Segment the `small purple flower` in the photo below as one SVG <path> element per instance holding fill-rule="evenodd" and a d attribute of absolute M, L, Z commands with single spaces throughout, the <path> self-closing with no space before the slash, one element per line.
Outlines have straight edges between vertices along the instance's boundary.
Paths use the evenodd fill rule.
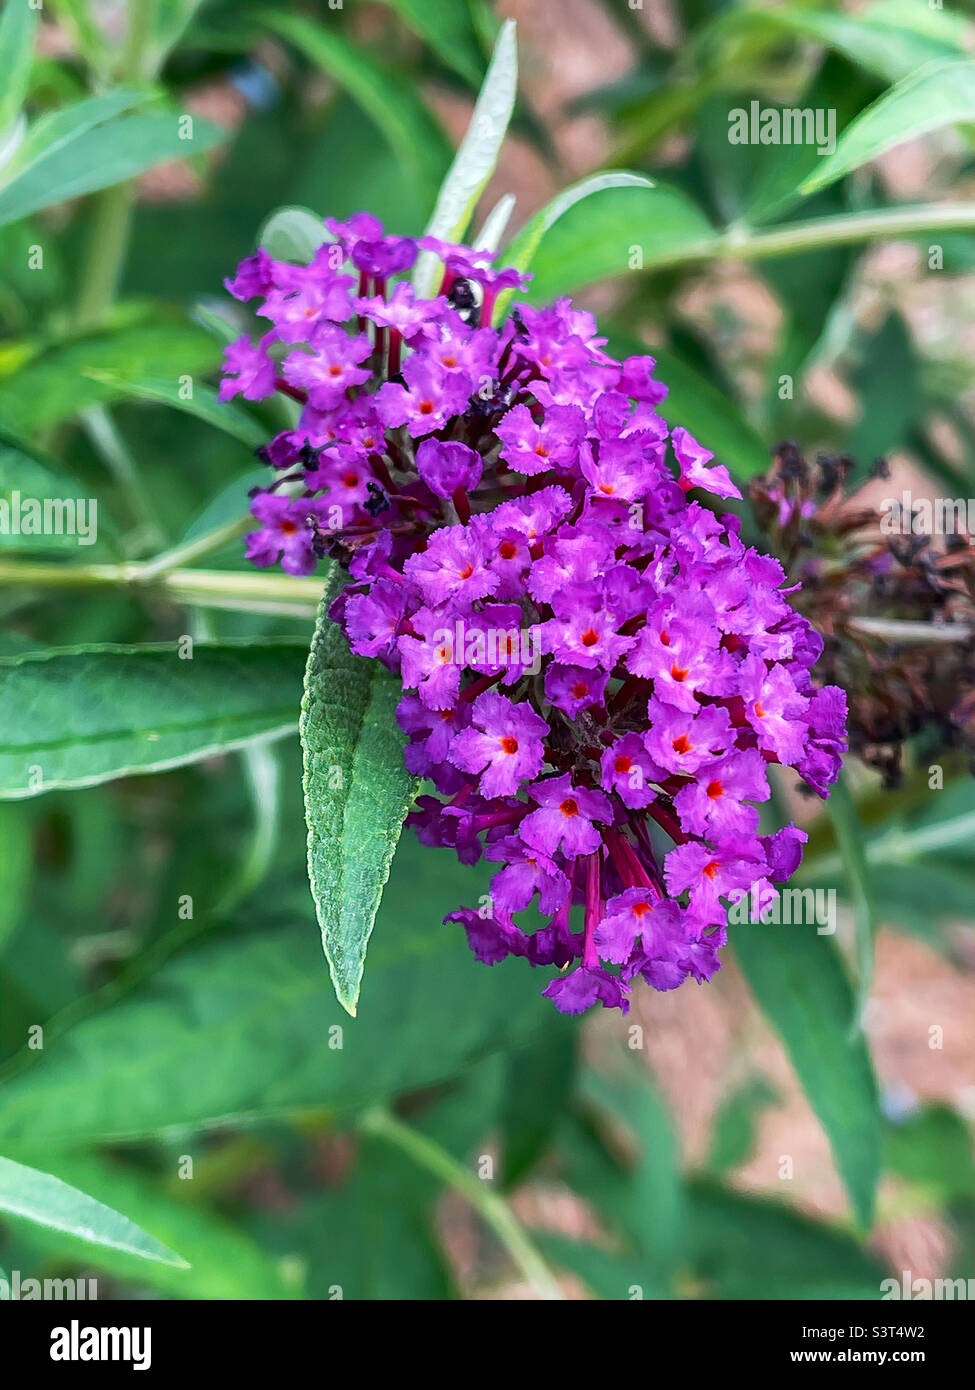
<path fill-rule="evenodd" d="M 241 393 L 247 400 L 260 400 L 273 393 L 275 386 L 275 366 L 267 352 L 267 348 L 274 334 L 267 334 L 256 347 L 245 334 L 226 347 L 224 353 L 224 377 L 217 392 L 221 401 L 227 401 Z"/>
<path fill-rule="evenodd" d="M 481 455 L 462 443 L 425 439 L 418 447 L 416 453 L 416 465 L 421 478 L 436 496 L 446 499 L 451 498 L 456 491 L 472 491 L 480 481 L 483 465 Z"/>
<path fill-rule="evenodd" d="M 656 798 L 656 792 L 651 784 L 664 778 L 666 774 L 653 761 L 647 751 L 642 738 L 634 732 L 629 732 L 606 750 L 601 759 L 601 785 L 606 792 L 616 792 L 625 807 L 632 809 L 643 809 Z"/>
<path fill-rule="evenodd" d="M 599 966 L 579 966 L 574 970 L 552 981 L 542 992 L 543 996 L 549 998 L 562 1013 L 572 1015 L 581 1014 L 598 1002 L 609 1008 L 619 1008 L 624 1015 L 629 1011 L 628 986 L 620 979 Z"/>
<path fill-rule="evenodd" d="M 550 731 L 547 722 L 532 711 L 527 703 L 517 704 L 495 691 L 485 691 L 474 701 L 472 709 L 472 726 L 458 733 L 450 749 L 449 758 L 461 771 L 480 773 L 480 789 L 482 794 L 489 797 L 514 795 L 523 780 L 535 777 L 542 768 L 544 757 L 543 737 Z"/>
<path fill-rule="evenodd" d="M 569 774 L 533 783 L 528 793 L 538 808 L 527 815 L 520 825 L 521 838 L 528 846 L 551 856 L 559 849 L 569 858 L 592 853 L 600 847 L 600 835 L 595 823 L 612 821 L 612 811 L 608 800 L 602 793 L 573 785 Z"/>
<path fill-rule="evenodd" d="M 741 493 L 731 480 L 727 468 L 722 465 L 707 466 L 714 456 L 698 444 L 685 428 L 679 427 L 672 432 L 672 441 L 676 458 L 680 467 L 680 482 L 683 487 L 701 487 L 721 497 L 741 498 Z"/>
<path fill-rule="evenodd" d="M 310 352 L 296 350 L 286 357 L 283 364 L 283 375 L 289 383 L 306 391 L 310 403 L 318 409 L 326 410 L 335 406 L 343 399 L 349 387 L 360 385 L 370 377 L 368 369 L 359 365 L 370 355 L 371 347 L 364 334 L 352 339 L 336 325 L 328 323 L 317 328 Z"/>
<path fill-rule="evenodd" d="M 381 386 L 375 397 L 376 409 L 380 419 L 385 426 L 393 428 L 405 425 L 409 433 L 415 438 L 421 438 L 443 428 L 451 417 L 464 412 L 471 392 L 471 379 L 462 372 L 448 372 L 441 367 L 430 364 L 418 354 L 409 358 L 403 369 L 404 386 L 390 381 Z"/>
<path fill-rule="evenodd" d="M 545 673 L 545 692 L 547 699 L 573 719 L 583 710 L 602 703 L 609 677 L 607 673 L 581 667 L 551 664 Z"/>
<path fill-rule="evenodd" d="M 575 463 L 585 432 L 585 422 L 582 411 L 577 406 L 554 406 L 547 411 L 542 422 L 537 424 L 527 406 L 517 405 L 502 418 L 494 431 L 502 443 L 501 456 L 516 471 L 528 475 L 543 473 L 554 467 L 566 469 Z"/>

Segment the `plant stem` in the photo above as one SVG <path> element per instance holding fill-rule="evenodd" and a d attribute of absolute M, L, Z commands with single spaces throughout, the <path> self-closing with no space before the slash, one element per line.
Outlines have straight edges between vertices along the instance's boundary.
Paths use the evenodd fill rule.
<path fill-rule="evenodd" d="M 198 558 L 242 536 L 253 527 L 253 519 L 249 516 L 236 519 L 209 533 L 175 547 L 146 562 L 141 565 L 141 578 L 146 581 L 176 569 L 187 562 Z"/>
<path fill-rule="evenodd" d="M 115 296 L 128 244 L 134 200 L 135 180 L 130 180 L 105 189 L 98 197 L 90 231 L 76 311 L 76 323 L 79 329 L 91 329 L 99 324 Z M 117 77 L 121 83 L 138 82 L 152 75 L 147 69 L 146 55 L 155 20 L 157 0 L 129 0 L 127 28 Z"/>
<path fill-rule="evenodd" d="M 949 643 L 969 640 L 975 633 L 975 627 L 969 624 L 959 623 L 936 624 L 893 619 L 854 618 L 849 620 L 849 626 L 861 632 L 900 644 L 923 643 Z"/>
<path fill-rule="evenodd" d="M 878 239 L 910 237 L 930 231 L 968 230 L 975 227 L 975 202 L 917 205 L 873 210 L 788 223 L 766 231 L 737 226 L 682 245 L 648 263 L 647 272 L 689 262 L 717 259 L 758 260 L 817 250 L 828 247 Z"/>
<path fill-rule="evenodd" d="M 405 1124 L 385 1109 L 378 1108 L 368 1112 L 361 1121 L 361 1128 L 368 1133 L 385 1140 L 464 1196 L 490 1227 L 525 1277 L 534 1286 L 541 1299 L 560 1302 L 564 1295 L 547 1264 L 513 1214 L 507 1202 L 467 1170 L 438 1144 Z"/>
<path fill-rule="evenodd" d="M 325 585 L 325 580 L 257 572 L 173 569 L 161 574 L 145 573 L 150 567 L 139 563 L 70 565 L 51 563 L 23 563 L 0 559 L 0 584 L 15 584 L 26 589 L 92 589 L 129 586 L 149 596 L 191 605 L 297 617 L 314 617 Z"/>
<path fill-rule="evenodd" d="M 909 831 L 894 830 L 883 833 L 864 845 L 865 858 L 869 864 L 912 862 L 928 851 L 935 851 L 966 841 L 975 831 L 975 812 L 966 812 L 950 819 Z M 836 850 L 812 857 L 803 863 L 797 876 L 798 881 L 807 882 L 839 873 L 844 867 L 844 857 Z"/>

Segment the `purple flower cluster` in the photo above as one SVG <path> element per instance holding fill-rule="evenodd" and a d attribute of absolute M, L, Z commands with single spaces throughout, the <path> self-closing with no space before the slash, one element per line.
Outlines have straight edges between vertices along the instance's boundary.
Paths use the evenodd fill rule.
<path fill-rule="evenodd" d="M 635 976 L 662 990 L 711 978 L 726 934 L 727 902 L 753 890 L 767 897 L 797 869 L 806 835 L 794 826 L 762 836 L 756 805 L 769 797 L 768 763 L 790 766 L 823 797 L 838 773 L 845 742 L 845 696 L 837 687 L 814 688 L 810 675 L 823 641 L 789 603 L 780 564 L 741 542 L 738 520 L 696 500 L 696 490 L 722 498 L 740 496 L 727 471 L 681 427 L 670 431 L 656 409 L 666 394 L 649 356 L 613 360 L 591 317 L 564 300 L 541 310 L 523 305 L 491 327 L 498 293 L 523 288 L 523 276 L 494 266 L 493 255 L 435 241 L 386 237 L 376 219 L 360 213 L 345 224 L 326 223 L 333 237 L 306 267 L 274 261 L 263 251 L 243 262 L 228 288 L 239 300 L 259 297 L 271 327 L 256 345 L 244 337 L 229 347 L 222 395 L 259 399 L 279 389 L 303 403 L 299 421 L 261 451 L 277 478 L 252 501 L 260 527 L 247 538 L 250 558 L 303 575 L 326 553 L 348 566 L 350 582 L 330 609 L 357 654 L 378 659 L 402 678 L 406 765 L 433 786 L 409 818 L 423 843 L 453 847 L 462 861 L 497 863 L 488 902 L 447 917 L 464 927 L 477 958 L 491 965 L 512 954 L 560 971 L 543 992 L 565 1013 L 578 1013 L 598 1002 L 625 1010 Z M 424 300 L 401 278 L 421 251 L 433 251 L 445 266 L 438 296 Z M 534 905 L 542 920 L 532 930 L 514 919 Z"/>

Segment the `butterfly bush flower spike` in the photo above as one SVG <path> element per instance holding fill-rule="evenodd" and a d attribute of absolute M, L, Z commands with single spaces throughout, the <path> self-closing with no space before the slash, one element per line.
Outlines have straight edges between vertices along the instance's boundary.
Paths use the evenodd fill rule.
<path fill-rule="evenodd" d="M 846 745 L 844 692 L 812 681 L 823 641 L 792 605 L 780 563 L 745 544 L 719 500 L 741 496 L 726 469 L 682 427 L 670 430 L 657 409 L 667 394 L 648 355 L 615 361 L 591 316 L 564 299 L 541 309 L 516 301 L 527 279 L 483 250 L 387 235 L 375 217 L 362 213 L 327 226 L 331 236 L 306 267 L 279 262 L 262 251 L 244 261 L 226 287 L 239 301 L 255 301 L 260 329 L 228 346 L 221 396 L 259 400 L 279 391 L 301 404 L 299 419 L 258 452 L 269 466 L 268 484 L 254 495 L 247 555 L 256 564 L 308 575 L 325 556 L 343 565 L 349 581 L 329 609 L 355 653 L 383 663 L 403 684 L 398 720 L 407 737 L 406 763 L 429 783 L 409 819 L 423 843 L 452 848 L 463 862 L 494 865 L 489 904 L 450 913 L 447 926 L 464 929 L 476 958 L 491 966 L 513 955 L 553 973 L 543 992 L 559 1010 L 575 1015 L 597 1004 L 626 1011 L 637 976 L 659 991 L 710 978 L 719 967 L 729 903 L 757 888 L 768 896 L 798 868 L 805 835 L 794 826 L 763 836 L 757 807 L 770 797 L 769 764 L 789 766 L 822 797 L 836 778 Z M 436 297 L 419 299 L 404 278 L 422 250 L 439 256 L 443 273 Z M 516 307 L 492 327 L 493 305 L 512 290 Z"/>

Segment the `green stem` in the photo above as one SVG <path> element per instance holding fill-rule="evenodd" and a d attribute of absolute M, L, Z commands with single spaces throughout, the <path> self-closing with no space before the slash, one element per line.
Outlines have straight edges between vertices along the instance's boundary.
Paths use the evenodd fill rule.
<path fill-rule="evenodd" d="M 878 836 L 864 846 L 865 859 L 870 864 L 912 862 L 929 850 L 935 851 L 967 841 L 975 831 L 975 812 L 966 812 L 948 820 L 910 831 L 893 830 Z M 839 852 L 834 851 L 815 856 L 804 862 L 797 877 L 800 882 L 831 877 L 844 869 L 844 859 Z"/>
<path fill-rule="evenodd" d="M 975 227 L 975 203 L 918 205 L 874 210 L 788 223 L 766 231 L 757 231 L 744 227 L 732 227 L 723 232 L 687 243 L 652 261 L 646 268 L 651 271 L 689 262 L 719 259 L 760 260 L 877 239 L 909 237 L 928 232 L 966 230 Z"/>
<path fill-rule="evenodd" d="M 966 230 L 975 227 L 975 202 L 950 204 L 933 204 L 872 210 L 785 224 L 769 231 L 740 233 L 731 228 L 721 240 L 718 254 L 731 257 L 741 256 L 747 259 L 761 259 L 880 238 L 908 237 L 930 231 Z"/>
<path fill-rule="evenodd" d="M 415 1162 L 464 1196 L 492 1230 L 527 1280 L 532 1284 L 541 1298 L 550 1301 L 562 1301 L 564 1295 L 547 1264 L 504 1200 L 459 1163 L 438 1144 L 405 1124 L 386 1110 L 378 1108 L 368 1112 L 361 1121 L 361 1129 L 384 1140 L 400 1150 Z"/>
<path fill-rule="evenodd" d="M 250 571 L 223 571 L 173 569 L 163 574 L 147 574 L 149 566 L 137 563 L 69 565 L 50 563 L 25 563 L 0 559 L 0 585 L 15 585 L 28 589 L 97 589 L 109 587 L 129 587 L 156 599 L 163 598 L 190 605 L 298 617 L 314 617 L 325 585 L 324 580 Z"/>
<path fill-rule="evenodd" d="M 115 296 L 128 244 L 134 203 L 135 181 L 129 180 L 105 190 L 99 195 L 90 229 L 76 312 L 77 327 L 84 330 L 98 327 Z M 153 76 L 147 60 L 147 52 L 154 25 L 158 0 L 130 0 L 126 34 L 118 70 L 118 78 L 121 83 L 135 83 Z"/>
<path fill-rule="evenodd" d="M 141 567 L 142 580 L 148 580 L 173 570 L 243 536 L 248 530 L 253 528 L 253 517 L 236 518 L 210 533 L 175 547 L 144 563 Z"/>

